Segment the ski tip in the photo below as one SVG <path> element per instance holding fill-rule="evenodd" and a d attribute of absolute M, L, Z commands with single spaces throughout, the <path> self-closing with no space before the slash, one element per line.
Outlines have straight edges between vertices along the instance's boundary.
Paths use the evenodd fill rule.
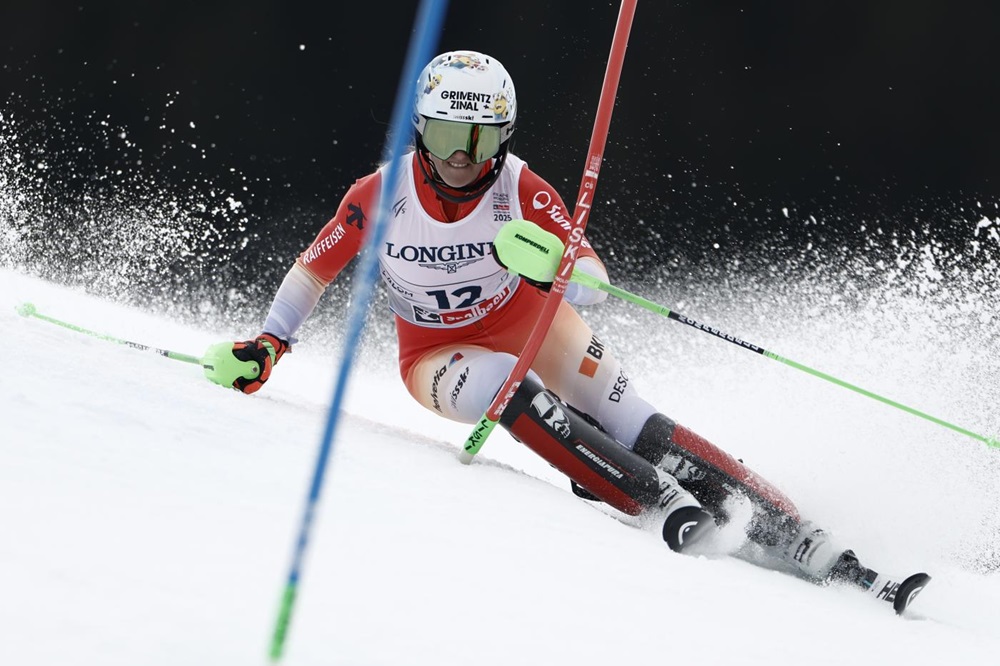
<path fill-rule="evenodd" d="M 903 614 L 912 602 L 931 580 L 931 576 L 925 573 L 917 573 L 908 577 L 900 584 L 895 596 L 893 603 L 893 607 L 897 614 Z"/>

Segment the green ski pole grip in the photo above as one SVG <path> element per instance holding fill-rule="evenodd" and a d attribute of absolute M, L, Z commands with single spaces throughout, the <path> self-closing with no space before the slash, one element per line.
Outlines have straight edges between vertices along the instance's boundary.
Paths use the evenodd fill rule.
<path fill-rule="evenodd" d="M 533 223 L 521 218 L 505 223 L 498 232 L 494 240 L 494 248 L 499 259 L 509 271 L 538 282 L 545 283 L 553 283 L 564 248 L 562 241 L 556 235 L 542 229 Z"/>

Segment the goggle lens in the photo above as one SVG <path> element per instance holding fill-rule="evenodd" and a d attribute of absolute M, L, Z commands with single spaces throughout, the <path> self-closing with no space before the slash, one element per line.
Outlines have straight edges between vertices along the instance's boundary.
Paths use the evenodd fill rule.
<path fill-rule="evenodd" d="M 442 160 L 447 160 L 455 151 L 465 151 L 475 163 L 482 163 L 496 155 L 500 147 L 501 127 L 497 125 L 489 125 L 464 123 L 427 118 L 422 135 L 423 144 L 430 153 Z"/>

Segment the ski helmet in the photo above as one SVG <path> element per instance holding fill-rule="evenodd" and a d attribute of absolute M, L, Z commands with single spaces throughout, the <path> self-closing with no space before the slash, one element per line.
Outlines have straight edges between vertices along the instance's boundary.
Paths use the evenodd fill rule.
<path fill-rule="evenodd" d="M 517 108 L 514 87 L 509 75 L 501 63 L 490 56 L 473 51 L 453 51 L 436 56 L 423 70 L 417 83 L 412 121 L 416 134 L 416 144 L 425 159 L 419 160 L 425 176 L 440 196 L 455 202 L 469 201 L 478 197 L 495 182 L 503 166 L 515 125 Z M 490 171 L 467 187 L 455 188 L 447 185 L 435 171 L 429 155 L 445 160 L 458 150 L 465 151 L 476 164 L 495 159 Z M 454 190 L 463 193 L 456 197 Z"/>

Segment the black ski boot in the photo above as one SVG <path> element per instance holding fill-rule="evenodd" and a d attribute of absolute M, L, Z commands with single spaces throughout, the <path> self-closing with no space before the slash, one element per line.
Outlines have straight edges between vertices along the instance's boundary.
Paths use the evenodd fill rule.
<path fill-rule="evenodd" d="M 660 508 L 666 511 L 662 531 L 663 539 L 674 552 L 685 552 L 716 525 L 713 516 L 703 508 L 696 498 L 688 491 L 683 488 L 673 476 L 657 467 L 660 484 Z"/>
<path fill-rule="evenodd" d="M 853 550 L 845 550 L 839 557 L 833 566 L 827 579 L 831 583 L 845 583 L 855 585 L 867 589 L 871 587 L 878 575 L 875 571 L 861 565 Z"/>

